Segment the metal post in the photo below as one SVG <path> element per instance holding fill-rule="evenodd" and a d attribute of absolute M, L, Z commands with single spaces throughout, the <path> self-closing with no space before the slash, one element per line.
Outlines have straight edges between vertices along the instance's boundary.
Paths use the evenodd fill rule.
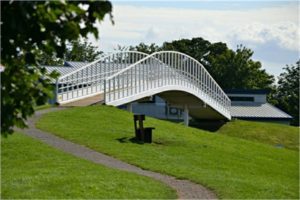
<path fill-rule="evenodd" d="M 104 79 L 104 104 L 106 104 L 106 79 Z"/>
<path fill-rule="evenodd" d="M 183 112 L 184 118 L 184 124 L 187 126 L 189 126 L 189 112 L 188 107 L 185 103 L 184 108 L 184 114 Z"/>
<path fill-rule="evenodd" d="M 127 110 L 128 112 L 132 112 L 132 103 L 128 103 L 127 106 Z"/>
<path fill-rule="evenodd" d="M 55 96 L 55 102 L 53 103 L 59 103 L 58 100 L 58 79 L 56 79 L 56 83 Z"/>

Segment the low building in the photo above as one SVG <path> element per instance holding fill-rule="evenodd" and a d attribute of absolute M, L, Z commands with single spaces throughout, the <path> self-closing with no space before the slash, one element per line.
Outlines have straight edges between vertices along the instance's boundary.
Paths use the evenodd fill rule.
<path fill-rule="evenodd" d="M 292 118 L 291 116 L 279 109 L 267 102 L 267 94 L 270 92 L 267 90 L 248 90 L 235 89 L 231 90 L 225 90 L 225 91 L 231 100 L 231 106 L 230 111 L 233 118 L 258 121 L 273 122 L 289 124 Z"/>
<path fill-rule="evenodd" d="M 231 100 L 231 105 L 230 110 L 232 118 L 257 121 L 272 122 L 285 124 L 289 124 L 292 118 L 291 116 L 267 102 L 267 98 L 268 90 L 251 90 L 236 89 L 232 90 L 225 90 L 226 94 L 228 95 Z M 141 102 L 136 102 L 132 104 L 132 108 L 133 112 L 138 113 L 145 114 L 156 118 L 174 120 L 183 120 L 183 113 L 182 109 L 171 107 L 161 98 L 157 96 L 153 96 L 150 100 Z"/>

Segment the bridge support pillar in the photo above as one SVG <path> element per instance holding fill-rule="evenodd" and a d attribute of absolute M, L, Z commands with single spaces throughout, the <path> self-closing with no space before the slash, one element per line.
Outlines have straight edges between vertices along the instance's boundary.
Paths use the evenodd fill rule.
<path fill-rule="evenodd" d="M 128 103 L 127 106 L 127 111 L 132 112 L 132 103 Z"/>
<path fill-rule="evenodd" d="M 189 113 L 188 106 L 186 105 L 184 105 L 184 111 L 183 115 L 184 119 L 184 124 L 187 126 L 189 126 Z"/>

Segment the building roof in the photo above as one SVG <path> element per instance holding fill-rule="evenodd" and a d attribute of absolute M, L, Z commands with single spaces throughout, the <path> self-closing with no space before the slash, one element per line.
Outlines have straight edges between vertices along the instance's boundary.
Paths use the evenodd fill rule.
<path fill-rule="evenodd" d="M 282 119 L 292 119 L 292 117 L 279 109 L 268 103 L 247 102 L 232 102 L 230 109 L 230 110 L 232 117 L 241 118 L 263 118 Z"/>
<path fill-rule="evenodd" d="M 65 64 L 64 65 L 70 66 L 76 68 L 80 68 L 88 64 L 89 64 L 89 62 L 85 62 L 71 61 L 65 61 Z"/>
<path fill-rule="evenodd" d="M 227 94 L 267 94 L 271 91 L 268 89 L 226 89 L 223 91 Z"/>
<path fill-rule="evenodd" d="M 56 71 L 60 73 L 60 76 L 63 76 L 72 72 L 75 70 L 76 70 L 88 64 L 88 62 L 78 62 L 70 61 L 66 61 L 63 66 L 42 66 L 45 67 L 48 72 L 51 73 L 52 71 Z"/>

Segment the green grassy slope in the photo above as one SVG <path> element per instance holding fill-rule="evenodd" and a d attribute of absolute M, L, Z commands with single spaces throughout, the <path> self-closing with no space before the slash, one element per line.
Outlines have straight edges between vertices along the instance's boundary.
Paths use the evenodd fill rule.
<path fill-rule="evenodd" d="M 59 151 L 19 133 L 15 133 L 7 138 L 2 138 L 1 145 L 2 149 L 1 156 L 1 199 L 98 199 L 103 198 L 107 199 L 112 198 L 172 198 L 176 197 L 175 192 L 161 183 L 148 178 L 116 170 L 109 169 L 82 159 L 77 158 Z"/>
<path fill-rule="evenodd" d="M 34 110 L 37 110 L 35 111 L 40 110 L 46 109 L 49 108 L 54 107 L 57 105 L 45 104 L 44 105 L 36 106 L 35 105 Z"/>
<path fill-rule="evenodd" d="M 233 120 L 235 121 L 229 122 L 218 130 L 218 133 L 224 134 L 230 136 L 236 137 L 263 143 L 269 144 L 275 146 L 281 146 L 286 148 L 295 150 L 299 151 L 299 128 L 297 127 L 271 123 L 255 122 L 240 120 Z"/>
<path fill-rule="evenodd" d="M 134 136 L 132 114 L 112 107 L 102 106 L 91 106 L 93 107 L 76 108 L 47 114 L 38 122 L 37 126 L 42 129 L 48 131 L 72 141 L 88 146 L 94 149 L 108 154 L 144 168 L 165 173 L 182 178 L 189 179 L 195 182 L 200 183 L 216 191 L 220 198 L 285 198 L 299 198 L 298 187 L 299 174 L 298 171 L 298 152 L 282 148 L 276 148 L 269 145 L 246 140 L 219 134 L 202 131 L 198 129 L 187 127 L 173 123 L 149 118 L 146 119 L 146 126 L 155 127 L 154 134 L 154 142 L 151 144 L 139 144 L 135 143 L 130 139 Z"/>

